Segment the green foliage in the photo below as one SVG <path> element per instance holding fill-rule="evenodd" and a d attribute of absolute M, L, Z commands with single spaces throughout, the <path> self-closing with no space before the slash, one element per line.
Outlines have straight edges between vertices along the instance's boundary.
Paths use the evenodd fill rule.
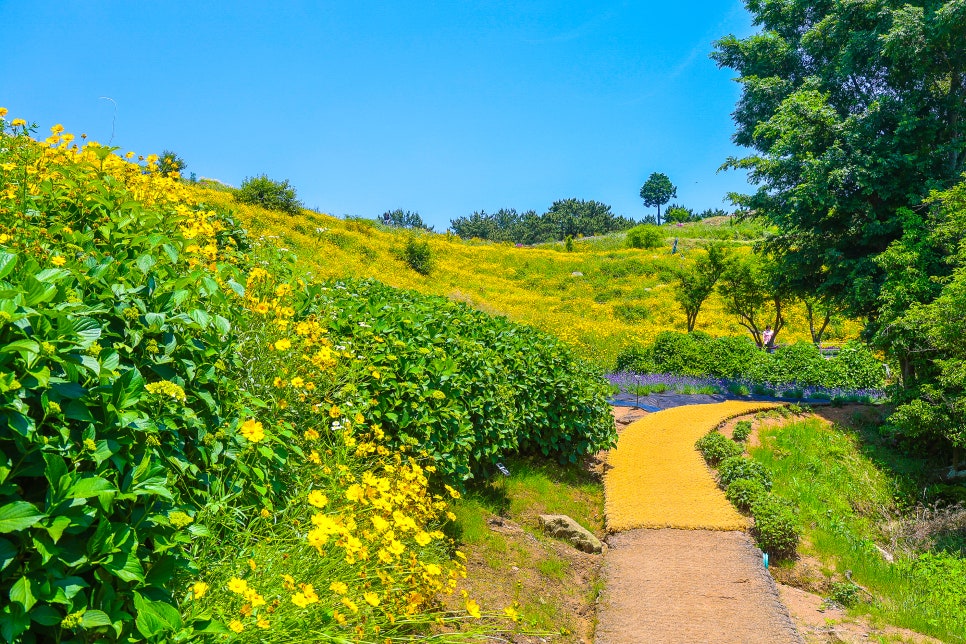
<path fill-rule="evenodd" d="M 694 331 L 695 324 L 702 305 L 711 294 L 718 280 L 727 267 L 729 257 L 726 249 L 719 243 L 712 243 L 708 248 L 706 254 L 700 254 L 694 264 L 687 268 L 680 271 L 675 291 L 675 298 L 685 311 L 688 333 Z"/>
<path fill-rule="evenodd" d="M 645 207 L 657 206 L 658 209 L 656 223 L 660 225 L 661 221 L 660 207 L 672 198 L 677 196 L 676 188 L 664 173 L 653 172 L 642 186 L 639 193 Z"/>
<path fill-rule="evenodd" d="M 633 248 L 648 249 L 657 248 L 663 245 L 665 241 L 665 233 L 660 227 L 653 225 L 639 225 L 627 231 L 626 236 L 626 242 L 628 247 Z"/>
<path fill-rule="evenodd" d="M 433 231 L 433 226 L 428 226 L 422 219 L 418 212 L 403 211 L 402 209 L 398 209 L 385 212 L 380 219 L 385 224 L 397 227 L 412 229 L 417 229 L 429 231 Z"/>
<path fill-rule="evenodd" d="M 564 247 L 566 252 L 573 252 L 574 248 L 574 239 L 572 235 L 568 235 L 565 239 Z"/>
<path fill-rule="evenodd" d="M 777 558 L 789 558 L 794 556 L 801 534 L 796 522 L 794 512 L 788 503 L 771 494 L 766 493 L 758 496 L 751 505 L 751 511 L 754 518 L 754 525 L 752 532 L 758 546 L 762 550 Z"/>
<path fill-rule="evenodd" d="M 494 464 L 512 453 L 539 454 L 570 463 L 614 444 L 616 436 L 606 399 L 609 388 L 599 372 L 576 359 L 568 347 L 548 334 L 487 315 L 458 302 L 391 288 L 374 281 L 345 280 L 309 288 L 307 300 L 331 315 L 330 338 L 368 355 L 371 376 L 356 385 L 360 397 L 377 401 L 367 414 L 385 430 L 392 444 L 425 450 L 446 478 L 454 483 L 491 472 Z"/>
<path fill-rule="evenodd" d="M 685 223 L 699 220 L 701 218 L 696 216 L 693 210 L 675 203 L 667 207 L 664 217 L 665 223 Z"/>
<path fill-rule="evenodd" d="M 726 498 L 740 510 L 748 512 L 753 504 L 759 498 L 767 492 L 765 488 L 759 480 L 755 479 L 744 479 L 740 478 L 735 480 L 727 487 L 726 494 Z"/>
<path fill-rule="evenodd" d="M 765 386 L 792 385 L 852 389 L 878 388 L 882 386 L 885 374 L 882 364 L 868 348 L 857 342 L 845 343 L 838 355 L 826 360 L 812 343 L 803 342 L 780 348 L 775 353 L 768 353 L 760 349 L 746 336 L 713 337 L 703 332 L 683 333 L 667 331 L 658 334 L 650 347 L 628 347 L 618 355 L 617 370 L 641 373 L 664 373 L 676 375 L 750 380 Z"/>
<path fill-rule="evenodd" d="M 733 431 L 733 440 L 737 442 L 742 442 L 746 441 L 750 434 L 752 429 L 751 421 L 743 420 L 736 423 L 736 425 Z"/>
<path fill-rule="evenodd" d="M 186 162 L 178 155 L 174 152 L 169 150 L 164 150 L 160 156 L 158 163 L 158 170 L 161 176 L 167 177 L 175 173 L 182 177 L 187 166 Z"/>
<path fill-rule="evenodd" d="M 845 582 L 836 582 L 832 584 L 830 589 L 829 600 L 843 607 L 852 607 L 859 603 L 861 596 L 860 594 L 861 590 L 856 584 L 847 581 Z"/>
<path fill-rule="evenodd" d="M 408 238 L 402 252 L 402 257 L 413 270 L 423 275 L 427 275 L 431 272 L 433 264 L 433 252 L 428 240 L 414 236 Z"/>
<path fill-rule="evenodd" d="M 739 455 L 730 457 L 723 460 L 718 467 L 719 480 L 722 487 L 726 489 L 735 481 L 742 479 L 754 480 L 760 483 L 766 490 L 770 490 L 772 486 L 771 477 L 762 464 L 754 460 Z"/>
<path fill-rule="evenodd" d="M 488 214 L 484 211 L 476 212 L 469 216 L 451 220 L 451 230 L 464 239 L 474 238 L 530 244 L 565 240 L 566 237 L 595 236 L 630 228 L 636 224 L 633 220 L 613 214 L 609 205 L 591 200 L 572 199 L 556 200 L 545 213 L 539 215 L 534 211 L 519 213 L 514 209 L 502 209 L 494 214 Z"/>
<path fill-rule="evenodd" d="M 222 286 L 186 248 L 202 239 L 185 231 L 212 224 L 210 241 L 225 260 L 236 261 L 240 238 L 229 219 L 208 217 L 203 207 L 176 212 L 168 205 L 142 206 L 115 177 L 102 175 L 96 166 L 66 164 L 57 168 L 61 181 L 40 183 L 30 214 L 9 222 L 15 245 L 0 247 L 0 379 L 4 392 L 0 407 L 0 594 L 13 600 L 3 607 L 4 639 L 16 642 L 28 627 L 32 637 L 51 642 L 66 636 L 88 641 L 170 640 L 204 627 L 205 616 L 183 620 L 174 593 L 198 568 L 187 552 L 193 540 L 208 534 L 196 519 L 212 501 L 212 491 L 230 492 L 239 506 L 264 505 L 290 482 L 281 470 L 289 452 L 284 436 L 261 444 L 268 456 L 259 455 L 237 431 L 241 421 L 259 401 L 236 392 L 241 360 L 234 323 L 226 316 L 235 296 L 229 271 L 221 275 Z M 19 151 L 27 156 L 38 152 L 25 144 Z"/>
<path fill-rule="evenodd" d="M 295 188 L 290 185 L 288 180 L 278 181 L 273 180 L 264 175 L 246 178 L 239 189 L 235 193 L 236 199 L 241 202 L 296 215 L 301 213 L 302 205 L 296 196 Z"/>
<path fill-rule="evenodd" d="M 710 466 L 714 466 L 726 459 L 732 457 L 740 456 L 743 452 L 743 448 L 717 431 L 713 431 L 699 439 L 695 445 Z"/>

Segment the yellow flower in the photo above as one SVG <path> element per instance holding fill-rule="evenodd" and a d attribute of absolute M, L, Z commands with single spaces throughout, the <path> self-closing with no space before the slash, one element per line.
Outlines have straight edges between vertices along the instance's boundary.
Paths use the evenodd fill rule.
<path fill-rule="evenodd" d="M 374 607 L 379 605 L 380 601 L 378 595 L 373 592 L 366 592 L 363 596 L 364 600 L 369 604 Z"/>
<path fill-rule="evenodd" d="M 290 383 L 292 387 L 299 388 L 297 387 L 302 387 L 304 383 L 304 379 L 298 376 L 296 376 L 291 379 Z"/>
<path fill-rule="evenodd" d="M 454 522 L 457 520 L 457 516 L 452 512 L 447 510 L 446 515 L 446 516 L 449 521 Z"/>
<path fill-rule="evenodd" d="M 65 127 L 61 124 L 57 124 L 51 127 L 51 131 L 54 135 L 59 134 L 64 131 Z"/>
<path fill-rule="evenodd" d="M 283 582 L 283 587 L 289 590 L 295 590 L 295 581 L 293 577 L 287 574 L 282 574 Z"/>
<path fill-rule="evenodd" d="M 244 594 L 249 588 L 249 587 L 246 581 L 239 578 L 233 578 L 227 583 L 228 590 L 236 594 Z"/>
<path fill-rule="evenodd" d="M 414 538 L 416 542 L 421 546 L 425 546 L 429 544 L 432 540 L 430 536 L 427 532 L 423 531 L 418 531 Z"/>
<path fill-rule="evenodd" d="M 62 256 L 55 256 L 51 258 L 51 262 L 54 266 L 59 267 L 63 266 L 66 262 L 66 259 Z"/>
<path fill-rule="evenodd" d="M 292 346 L 290 341 L 286 338 L 282 338 L 274 343 L 275 350 L 279 351 L 283 351 L 288 349 Z"/>
<path fill-rule="evenodd" d="M 2 118 L 6 116 L 9 110 L 5 107 L 0 107 L 0 118 Z"/>
<path fill-rule="evenodd" d="M 209 587 L 207 583 L 200 581 L 193 583 L 191 590 L 193 599 L 199 599 L 203 597 L 206 593 Z"/>
<path fill-rule="evenodd" d="M 262 423 L 253 419 L 247 419 L 242 424 L 240 428 L 240 432 L 245 438 L 251 442 L 258 442 L 265 438 L 265 436 Z"/>
<path fill-rule="evenodd" d="M 505 615 L 514 622 L 518 621 L 518 612 L 511 606 L 507 606 L 504 610 Z"/>
<path fill-rule="evenodd" d="M 270 625 L 269 621 L 263 617 L 259 617 L 256 622 L 256 627 L 263 629 L 269 629 Z"/>
<path fill-rule="evenodd" d="M 354 613 L 358 613 L 358 608 L 357 604 L 347 597 L 343 597 L 341 601 L 346 607 Z"/>
<path fill-rule="evenodd" d="M 14 127 L 22 126 L 26 126 L 26 122 L 24 119 L 18 118 L 19 119 L 14 119 L 10 124 Z"/>
<path fill-rule="evenodd" d="M 473 617 L 478 619 L 481 617 L 481 613 L 480 608 L 476 601 L 470 598 L 465 604 L 468 614 Z"/>
<path fill-rule="evenodd" d="M 309 429 L 304 432 L 304 439 L 311 441 L 317 440 L 320 436 L 319 432 L 314 429 Z"/>
<path fill-rule="evenodd" d="M 363 498 L 364 494 L 363 490 L 361 486 L 357 484 L 352 484 L 346 491 L 345 495 L 347 500 L 352 501 L 359 501 Z"/>
<path fill-rule="evenodd" d="M 230 622 L 229 625 L 230 630 L 236 633 L 240 633 L 244 631 L 244 627 L 243 623 L 239 620 L 235 619 Z"/>
<path fill-rule="evenodd" d="M 271 514 L 271 512 L 266 508 L 262 508 L 260 512 L 260 516 L 265 519 L 270 518 Z"/>
<path fill-rule="evenodd" d="M 256 562 L 252 559 L 250 557 L 247 561 L 247 562 L 251 570 L 254 571 L 256 570 L 257 566 Z"/>
<path fill-rule="evenodd" d="M 330 408 L 329 412 L 329 416 L 334 419 L 340 417 L 342 412 L 339 407 L 334 405 Z"/>
<path fill-rule="evenodd" d="M 314 490 L 309 493 L 308 498 L 308 502 L 315 507 L 320 508 L 324 508 L 328 504 L 328 500 L 325 494 L 318 490 Z"/>
<path fill-rule="evenodd" d="M 312 450 L 308 458 L 309 461 L 317 465 L 321 465 L 321 459 L 319 454 L 316 450 Z"/>
<path fill-rule="evenodd" d="M 333 581 L 330 585 L 330 590 L 338 594 L 343 595 L 348 591 L 348 586 L 344 582 L 338 581 Z"/>

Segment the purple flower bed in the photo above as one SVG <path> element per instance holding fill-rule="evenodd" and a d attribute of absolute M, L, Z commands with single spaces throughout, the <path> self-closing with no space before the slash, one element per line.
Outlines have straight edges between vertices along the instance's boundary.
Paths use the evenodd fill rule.
<path fill-rule="evenodd" d="M 664 387 L 668 391 L 677 392 L 712 387 L 720 394 L 731 395 L 753 394 L 780 398 L 818 400 L 829 400 L 838 399 L 868 401 L 880 400 L 886 398 L 886 392 L 881 389 L 850 389 L 815 386 L 802 387 L 792 383 L 758 383 L 744 379 L 732 379 L 712 377 L 695 377 L 670 374 L 640 374 L 632 372 L 619 372 L 606 375 L 608 382 L 618 389 L 618 394 L 630 394 L 641 393 L 643 389 L 650 387 Z"/>

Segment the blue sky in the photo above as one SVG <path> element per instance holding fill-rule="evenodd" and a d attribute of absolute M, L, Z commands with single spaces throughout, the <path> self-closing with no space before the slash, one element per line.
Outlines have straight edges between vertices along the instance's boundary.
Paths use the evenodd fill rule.
<path fill-rule="evenodd" d="M 651 172 L 665 172 L 678 187 L 678 202 L 699 210 L 724 206 L 725 193 L 748 189 L 743 174 L 716 171 L 726 157 L 743 152 L 731 143 L 731 113 L 739 92 L 732 69 L 719 70 L 708 57 L 712 41 L 727 34 L 748 35 L 753 29 L 741 2 L 727 0 L 680 3 L 618 2 L 271 2 L 29 2 L 0 0 L 5 45 L 0 105 L 46 129 L 56 123 L 106 144 L 117 104 L 113 144 L 143 155 L 171 148 L 184 158 L 190 171 L 238 186 L 245 177 L 264 173 L 275 179 L 289 179 L 306 205 L 333 214 L 373 217 L 393 208 L 418 211 L 426 221 L 443 230 L 452 218 L 505 207 L 542 212 L 555 200 L 572 197 L 604 201 L 617 213 L 639 218 L 646 214 L 637 192 Z"/>

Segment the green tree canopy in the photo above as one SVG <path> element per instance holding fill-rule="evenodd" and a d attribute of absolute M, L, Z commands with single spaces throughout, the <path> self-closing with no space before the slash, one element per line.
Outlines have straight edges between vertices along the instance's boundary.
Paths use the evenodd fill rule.
<path fill-rule="evenodd" d="M 766 243 L 799 293 L 811 293 L 844 301 L 853 314 L 876 316 L 885 272 L 875 259 L 911 227 L 921 227 L 921 216 L 898 217 L 899 209 L 918 205 L 931 188 L 950 187 L 966 167 L 966 36 L 966 5 L 960 0 L 912 4 L 902 0 L 869 0 L 862 3 L 795 0 L 747 0 L 746 4 L 761 32 L 743 39 L 731 35 L 718 41 L 712 56 L 720 66 L 736 69 L 743 92 L 733 115 L 737 128 L 734 141 L 753 150 L 748 157 L 729 159 L 724 166 L 746 170 L 757 191 L 750 195 L 733 195 L 737 204 L 779 226 L 781 231 Z"/>
<path fill-rule="evenodd" d="M 642 199 L 645 207 L 650 207 L 657 206 L 658 209 L 656 223 L 661 224 L 661 206 L 677 196 L 677 189 L 671 182 L 667 175 L 654 171 L 640 189 L 640 196 Z"/>

